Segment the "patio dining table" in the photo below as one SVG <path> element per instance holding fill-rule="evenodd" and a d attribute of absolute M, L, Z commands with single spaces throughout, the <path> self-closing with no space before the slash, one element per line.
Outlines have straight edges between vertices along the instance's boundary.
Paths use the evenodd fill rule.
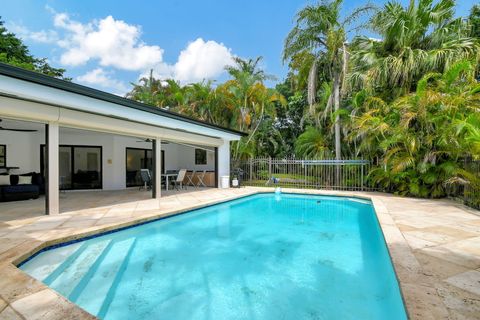
<path fill-rule="evenodd" d="M 176 178 L 178 174 L 179 173 L 170 173 L 166 174 L 161 174 L 162 177 L 165 177 L 166 181 L 166 189 L 168 192 L 169 188 L 169 178 Z"/>

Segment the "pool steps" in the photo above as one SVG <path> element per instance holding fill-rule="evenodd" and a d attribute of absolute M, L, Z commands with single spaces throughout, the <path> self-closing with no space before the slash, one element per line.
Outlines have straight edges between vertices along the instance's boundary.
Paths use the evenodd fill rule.
<path fill-rule="evenodd" d="M 122 272 L 121 270 L 123 265 L 127 259 L 129 252 L 133 247 L 135 240 L 132 238 L 121 241 L 116 241 L 108 250 L 96 267 L 92 268 L 92 272 L 84 277 L 83 281 L 85 284 L 77 296 L 71 296 L 70 300 L 83 306 L 86 310 L 95 315 L 98 315 L 102 309 L 107 309 L 111 301 L 107 301 L 109 296 L 114 296 L 116 275 Z M 91 299 L 91 294 L 94 294 L 98 297 L 104 297 L 104 299 Z M 98 267 L 102 270 L 108 270 L 108 273 L 97 273 Z M 108 268 L 103 267 L 108 266 Z"/>
<path fill-rule="evenodd" d="M 30 261 L 31 272 L 29 274 L 36 279 L 44 282 L 47 277 L 51 274 L 71 255 L 83 244 L 81 243 L 75 243 L 70 246 L 67 246 L 59 248 L 58 249 L 55 255 L 50 255 L 40 256 L 35 260 Z"/>
<path fill-rule="evenodd" d="M 69 297 L 72 292 L 95 262 L 103 250 L 107 247 L 111 240 L 104 240 L 93 244 L 85 243 L 86 247 L 83 246 L 77 250 L 81 251 L 81 254 L 74 253 L 75 257 L 71 260 L 71 264 L 65 266 L 62 272 L 52 280 L 50 284 L 46 283 L 66 297 Z M 70 258 L 66 260 L 70 260 Z"/>
<path fill-rule="evenodd" d="M 129 238 L 121 241 L 115 239 L 111 240 L 106 240 L 95 243 L 86 242 L 81 245 L 60 263 L 57 263 L 57 267 L 47 276 L 43 279 L 39 279 L 66 297 L 73 302 L 82 305 L 84 309 L 91 313 L 100 317 L 105 316 L 116 290 L 117 285 L 125 270 L 136 242 L 136 238 Z M 105 271 L 105 266 L 109 273 L 97 273 L 98 269 L 102 267 Z M 105 297 L 102 299 L 91 299 L 92 294 L 98 297 Z"/>
<path fill-rule="evenodd" d="M 109 289 L 108 293 L 107 293 L 100 309 L 97 315 L 100 318 L 104 318 L 112 301 L 119 284 L 128 265 L 130 258 L 135 247 L 137 243 L 137 238 L 134 239 L 129 249 L 124 251 L 127 253 L 120 266 L 119 270 L 115 274 L 114 281 L 113 279 L 112 285 Z"/>
<path fill-rule="evenodd" d="M 50 286 L 62 273 L 65 269 L 71 265 L 71 263 L 75 261 L 88 246 L 85 242 L 80 247 L 65 259 L 53 272 L 44 279 L 42 280 L 45 284 Z"/>
<path fill-rule="evenodd" d="M 68 297 L 69 300 L 73 301 L 77 301 L 78 298 L 92 278 L 102 262 L 111 249 L 115 242 L 115 240 L 111 240 L 108 244 L 92 265 L 85 274 L 77 285 L 72 291 Z"/>

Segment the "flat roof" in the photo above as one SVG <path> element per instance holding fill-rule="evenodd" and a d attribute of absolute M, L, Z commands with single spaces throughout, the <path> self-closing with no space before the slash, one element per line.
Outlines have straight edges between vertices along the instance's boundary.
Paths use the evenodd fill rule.
<path fill-rule="evenodd" d="M 42 85 L 92 98 L 120 105 L 134 109 L 193 124 L 241 136 L 247 136 L 247 133 L 232 129 L 227 128 L 196 119 L 170 111 L 119 96 L 110 93 L 85 86 L 68 81 L 56 78 L 36 72 L 24 69 L 3 63 L 0 63 L 0 75 L 6 76 Z"/>

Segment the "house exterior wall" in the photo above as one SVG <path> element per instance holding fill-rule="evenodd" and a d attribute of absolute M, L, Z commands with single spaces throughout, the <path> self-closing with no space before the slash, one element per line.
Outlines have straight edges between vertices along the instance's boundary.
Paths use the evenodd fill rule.
<path fill-rule="evenodd" d="M 103 190 L 119 190 L 126 188 L 126 148 L 140 148 L 151 149 L 153 144 L 144 142 L 137 142 L 142 139 L 137 138 L 89 131 L 60 128 L 60 137 L 59 141 L 60 145 L 77 145 L 102 146 L 102 156 Z M 0 131 L 0 144 L 6 144 L 7 148 L 7 166 L 20 166 L 19 170 L 12 171 L 12 173 L 40 172 L 40 145 L 45 143 L 45 133 L 41 131 L 33 133 L 28 133 L 8 131 Z M 215 160 L 214 153 L 207 151 L 207 165 L 195 165 L 195 152 L 193 148 L 178 144 L 173 143 L 161 144 L 161 148 L 165 153 L 165 170 L 179 170 L 184 168 L 191 170 L 215 170 Z"/>
<path fill-rule="evenodd" d="M 214 170 L 215 153 L 213 147 L 211 152 L 207 150 L 206 156 L 207 154 L 207 165 L 199 165 L 195 164 L 195 149 L 190 147 L 183 146 L 179 146 L 176 153 L 178 161 L 178 168 L 176 169 L 187 168 L 193 170 L 199 171 L 206 170 Z M 176 145 L 172 145 L 172 149 L 173 147 Z M 167 147 L 170 145 L 166 145 Z"/>
<path fill-rule="evenodd" d="M 34 171 L 39 171 L 40 167 L 39 152 L 40 154 L 40 138 L 37 137 L 38 133 L 30 133 L 6 131 L 0 131 L 0 144 L 5 144 L 7 151 L 7 160 L 6 162 L 7 166 L 14 166 L 22 168 L 22 174 L 25 167 L 25 172 Z M 42 138 L 41 143 L 44 143 L 44 133 L 42 133 Z"/>

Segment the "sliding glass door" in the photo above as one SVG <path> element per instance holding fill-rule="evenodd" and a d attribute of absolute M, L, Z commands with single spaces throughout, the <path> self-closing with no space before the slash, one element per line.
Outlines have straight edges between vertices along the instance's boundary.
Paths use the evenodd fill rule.
<path fill-rule="evenodd" d="M 139 186 L 144 185 L 141 178 L 140 169 L 147 169 L 152 170 L 152 162 L 153 164 L 152 155 L 152 150 L 147 149 L 133 148 L 126 148 L 126 186 L 129 187 Z"/>
<path fill-rule="evenodd" d="M 153 164 L 153 157 L 151 149 L 135 148 L 126 148 L 126 186 L 129 187 L 140 186 L 144 185 L 140 173 L 140 169 L 148 169 L 152 172 Z M 162 149 L 161 154 L 162 173 L 164 173 L 164 152 Z"/>
<path fill-rule="evenodd" d="M 102 178 L 101 165 L 102 151 L 100 147 L 73 147 L 73 189 L 97 189 L 102 188 Z"/>
<path fill-rule="evenodd" d="M 85 189 L 102 189 L 102 147 L 98 146 L 83 146 L 61 145 L 59 148 L 59 177 L 60 189 L 64 190 Z M 44 174 L 46 165 L 45 160 L 45 145 L 42 145 L 41 149 L 41 166 L 42 174 Z"/>
<path fill-rule="evenodd" d="M 64 190 L 69 189 L 73 189 L 73 183 L 72 178 L 73 178 L 72 155 L 72 148 L 68 146 L 60 146 L 59 149 L 59 169 L 60 189 Z"/>

